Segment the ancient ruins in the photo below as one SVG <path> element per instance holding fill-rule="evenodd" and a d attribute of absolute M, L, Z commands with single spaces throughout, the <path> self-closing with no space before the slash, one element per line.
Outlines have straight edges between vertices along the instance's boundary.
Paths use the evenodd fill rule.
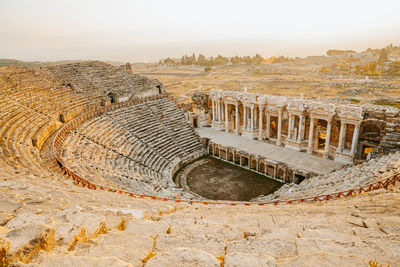
<path fill-rule="evenodd" d="M 298 98 L 292 98 L 281 96 L 260 95 L 244 92 L 236 92 L 212 90 L 209 95 L 212 105 L 212 119 L 211 124 L 212 128 L 223 130 L 226 132 L 256 139 L 260 141 L 265 140 L 278 146 L 282 145 L 293 150 L 300 151 L 343 162 L 353 163 L 354 159 L 366 159 L 369 153 L 377 153 L 394 152 L 400 148 L 397 141 L 400 136 L 399 129 L 399 109 L 392 107 L 384 107 L 380 106 L 333 103 L 321 100 Z"/>
<path fill-rule="evenodd" d="M 84 62 L 34 68 L 12 66 L 0 68 L 0 266 L 268 266 L 317 266 L 328 265 L 363 266 L 372 261 L 399 267 L 400 257 L 399 229 L 400 131 L 400 109 L 387 106 L 353 104 L 315 99 L 265 95 L 236 91 L 213 90 L 199 101 L 194 101 L 192 111 L 181 110 L 159 81 L 136 74 L 130 64 L 115 66 L 99 61 Z M 261 194 L 244 201 L 206 198 L 189 186 L 194 174 L 209 182 L 219 178 L 205 168 L 195 170 L 206 163 L 210 157 L 226 165 L 226 176 L 234 177 L 233 165 L 273 180 L 277 186 L 271 194 Z M 245 181 L 236 186 L 234 181 L 220 190 L 240 190 Z"/>

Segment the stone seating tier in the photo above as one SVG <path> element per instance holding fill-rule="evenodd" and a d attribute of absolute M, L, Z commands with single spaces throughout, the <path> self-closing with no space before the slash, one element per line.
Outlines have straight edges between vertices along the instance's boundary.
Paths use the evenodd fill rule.
<path fill-rule="evenodd" d="M 197 137 L 186 121 L 182 111 L 177 108 L 172 101 L 166 98 L 156 99 L 107 112 L 83 123 L 70 134 L 63 144 L 63 160 L 70 170 L 93 183 L 114 187 L 142 194 L 151 194 L 161 196 L 175 197 L 176 193 L 173 189 L 175 186 L 170 176 L 173 172 L 177 162 L 181 162 L 194 153 L 204 150 Z M 195 198 L 192 194 L 182 194 L 190 198 Z"/>
<path fill-rule="evenodd" d="M 78 92 L 80 92 L 92 99 L 95 98 L 102 98 L 109 92 L 116 92 L 120 95 L 125 95 L 132 96 L 148 92 L 156 89 L 156 86 L 162 86 L 162 84 L 157 80 L 138 75 L 129 70 L 124 67 L 116 67 L 103 62 L 95 61 L 91 61 L 89 62 L 84 62 L 51 66 L 47 67 L 46 70 Z"/>

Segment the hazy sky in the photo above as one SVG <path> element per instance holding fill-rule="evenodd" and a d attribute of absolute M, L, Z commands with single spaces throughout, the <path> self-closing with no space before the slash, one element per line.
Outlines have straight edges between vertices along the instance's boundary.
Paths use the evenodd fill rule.
<path fill-rule="evenodd" d="M 129 60 L 139 61 L 149 59 L 154 61 L 157 57 L 172 55 L 179 52 L 202 52 L 208 54 L 226 50 L 227 54 L 260 52 L 266 54 L 282 53 L 290 56 L 297 55 L 303 56 L 313 52 L 317 54 L 328 48 L 364 49 L 368 47 L 382 47 L 389 43 L 400 44 L 400 0 L 353 1 L 347 0 L 324 1 L 320 0 L 293 1 L 285 0 L 262 1 L 206 0 L 197 1 L 181 0 L 145 0 L 141 1 L 127 0 L 98 0 L 94 1 L 56 0 L 0 0 L 0 57 L 33 60 L 49 60 L 87 58 L 97 58 L 115 60 L 123 60 L 125 55 Z"/>

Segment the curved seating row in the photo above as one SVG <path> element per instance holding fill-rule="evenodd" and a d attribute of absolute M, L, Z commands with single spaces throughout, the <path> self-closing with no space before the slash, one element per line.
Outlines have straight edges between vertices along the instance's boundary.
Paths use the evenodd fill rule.
<path fill-rule="evenodd" d="M 135 74 L 130 70 L 126 69 L 125 66 L 115 66 L 99 61 L 90 61 L 88 62 L 84 62 L 65 64 L 46 67 L 47 70 L 60 80 L 69 85 L 73 89 L 82 93 L 93 99 L 102 97 L 106 94 L 104 93 L 117 91 L 122 95 L 135 93 L 136 94 L 156 89 L 156 85 L 162 85 L 159 81 Z"/>
<path fill-rule="evenodd" d="M 380 179 L 383 173 L 386 175 L 391 172 L 400 172 L 400 152 L 390 154 L 377 158 L 373 158 L 361 164 L 347 167 L 330 173 L 325 175 L 318 175 L 305 180 L 298 185 L 296 184 L 286 184 L 272 194 L 255 198 L 254 201 L 262 201 L 285 200 L 304 198 L 321 195 L 326 195 L 331 193 L 344 191 L 353 188 L 357 188 L 374 182 Z"/>
<path fill-rule="evenodd" d="M 84 123 L 74 130 L 66 139 L 63 144 L 62 160 L 70 170 L 93 183 L 119 189 L 125 189 L 136 193 L 147 194 L 169 197 L 175 197 L 182 190 L 176 189 L 171 177 L 175 167 L 180 162 L 204 149 L 195 133 L 187 123 L 183 114 L 168 98 L 162 98 L 107 112 Z M 194 197 L 187 194 L 188 198 Z"/>
<path fill-rule="evenodd" d="M 77 109 L 82 109 L 90 103 L 88 99 L 78 94 L 74 93 L 71 89 L 58 85 L 52 78 L 48 76 L 41 69 L 30 69 L 22 67 L 9 67 L 0 69 L 0 147 L 7 164 L 16 168 L 29 170 L 29 172 L 40 172 L 47 169 L 45 164 L 41 164 L 41 160 L 38 149 L 34 145 L 34 141 L 40 136 L 44 140 L 45 129 L 51 135 L 49 124 L 56 128 L 62 125 L 61 118 L 71 117 L 66 115 L 72 113 Z"/>

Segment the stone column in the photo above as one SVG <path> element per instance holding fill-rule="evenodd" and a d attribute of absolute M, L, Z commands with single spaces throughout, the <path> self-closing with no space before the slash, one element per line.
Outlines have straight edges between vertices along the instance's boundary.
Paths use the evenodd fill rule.
<path fill-rule="evenodd" d="M 243 105 L 243 112 L 244 110 L 243 119 L 243 129 L 246 129 L 247 127 L 247 107 Z"/>
<path fill-rule="evenodd" d="M 214 100 L 212 100 L 212 120 L 215 121 L 215 107 Z"/>
<path fill-rule="evenodd" d="M 217 121 L 220 121 L 220 113 L 219 115 L 220 111 L 220 104 L 218 100 L 216 102 L 216 117 Z"/>
<path fill-rule="evenodd" d="M 221 122 L 224 121 L 224 104 L 221 100 L 220 102 L 220 117 L 221 119 L 220 120 Z"/>
<path fill-rule="evenodd" d="M 254 107 L 253 106 L 249 107 L 251 108 L 251 130 L 254 130 Z"/>
<path fill-rule="evenodd" d="M 225 103 L 225 132 L 229 132 L 229 125 L 228 110 L 228 105 L 229 104 Z"/>
<path fill-rule="evenodd" d="M 265 115 L 267 116 L 266 123 L 266 138 L 268 138 L 269 140 L 270 136 L 270 114 Z"/>
<path fill-rule="evenodd" d="M 297 141 L 300 142 L 302 141 L 302 137 L 303 125 L 303 115 L 301 115 L 303 114 L 299 115 L 299 123 L 298 134 Z"/>
<path fill-rule="evenodd" d="M 313 137 L 314 127 L 314 118 L 312 117 L 311 116 L 310 121 L 309 137 L 308 144 L 307 153 L 311 154 L 312 152 Z"/>
<path fill-rule="evenodd" d="M 239 115 L 238 108 L 238 104 L 235 104 L 235 134 L 238 135 L 239 135 Z"/>
<path fill-rule="evenodd" d="M 281 144 L 281 132 L 282 116 L 282 110 L 279 110 L 278 115 L 278 125 L 277 140 L 276 142 L 279 147 Z"/>
<path fill-rule="evenodd" d="M 328 122 L 326 133 L 325 146 L 323 156 L 324 158 L 328 158 L 329 154 L 329 145 L 330 141 L 331 127 L 331 123 L 332 119 L 330 118 L 329 117 Z"/>
<path fill-rule="evenodd" d="M 354 129 L 352 143 L 351 150 L 350 154 L 353 156 L 354 156 L 357 148 L 358 140 L 359 136 L 360 126 L 359 124 L 356 124 Z"/>
<path fill-rule="evenodd" d="M 342 153 L 343 151 L 343 145 L 345 137 L 346 129 L 346 123 L 345 123 L 341 121 L 341 124 L 339 137 L 338 146 L 336 152 L 338 153 Z"/>
<path fill-rule="evenodd" d="M 262 123 L 263 115 L 262 117 L 264 107 L 263 106 L 259 106 L 259 132 L 258 140 L 261 141 L 262 141 Z"/>
<path fill-rule="evenodd" d="M 292 118 L 291 114 L 289 114 L 288 129 L 288 134 L 287 136 L 289 141 L 291 138 L 291 134 L 292 122 Z"/>

